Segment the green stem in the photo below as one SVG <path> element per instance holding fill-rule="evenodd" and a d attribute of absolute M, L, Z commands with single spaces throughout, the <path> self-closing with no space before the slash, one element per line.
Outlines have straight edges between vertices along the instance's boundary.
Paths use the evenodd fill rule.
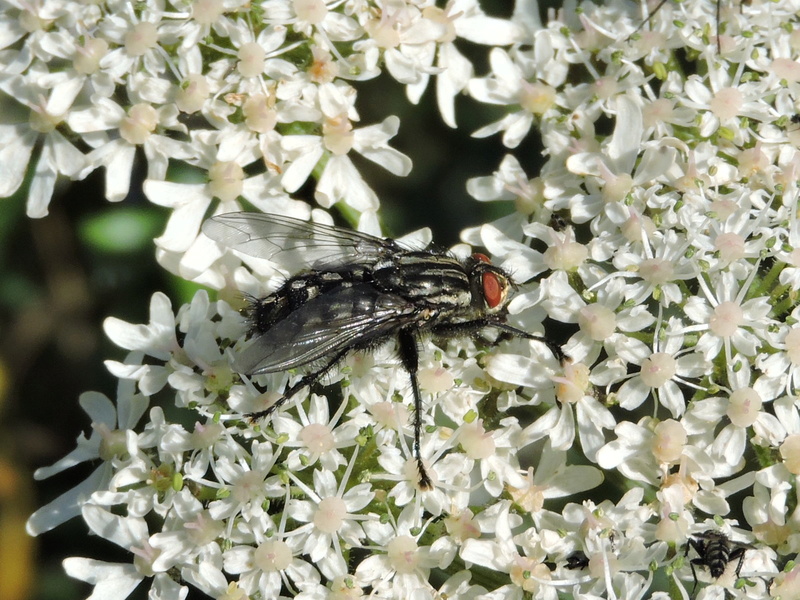
<path fill-rule="evenodd" d="M 773 305 L 773 314 L 776 316 L 780 316 L 788 313 L 795 308 L 796 304 L 796 298 L 792 294 L 788 294 L 786 298 L 777 303 Z"/>
<path fill-rule="evenodd" d="M 780 273 L 785 267 L 785 263 L 777 261 L 770 269 L 762 279 L 754 296 L 759 296 L 768 293 L 774 294 L 776 290 L 772 288 L 775 284 L 775 281 L 778 277 Z"/>

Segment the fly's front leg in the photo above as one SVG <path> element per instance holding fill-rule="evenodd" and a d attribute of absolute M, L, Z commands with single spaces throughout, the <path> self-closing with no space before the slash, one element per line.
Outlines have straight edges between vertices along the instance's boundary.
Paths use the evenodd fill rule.
<path fill-rule="evenodd" d="M 545 344 L 551 352 L 558 360 L 562 366 L 570 360 L 559 345 L 542 336 L 531 334 L 525 331 L 512 326 L 502 321 L 496 320 L 489 318 L 484 318 L 477 320 L 441 325 L 432 329 L 433 334 L 444 337 L 461 337 L 473 334 L 487 327 L 492 327 L 512 334 L 518 337 L 535 341 Z"/>
<path fill-rule="evenodd" d="M 429 490 L 434 486 L 424 466 L 421 455 L 421 421 L 422 401 L 417 377 L 419 360 L 419 352 L 416 338 L 412 332 L 402 328 L 398 335 L 400 359 L 403 365 L 409 374 L 414 400 L 414 434 L 413 451 L 417 466 L 419 477 L 418 484 L 421 490 Z"/>
<path fill-rule="evenodd" d="M 690 564 L 691 570 L 693 577 L 694 582 L 692 592 L 692 596 L 694 596 L 698 584 L 698 580 L 695 569 L 695 563 L 699 566 L 704 566 L 703 560 L 699 558 L 690 560 Z"/>
<path fill-rule="evenodd" d="M 337 354 L 322 368 L 304 376 L 297 382 L 286 390 L 282 396 L 271 406 L 264 410 L 244 415 L 252 422 L 270 415 L 303 388 L 312 386 L 334 366 L 347 354 L 347 349 Z"/>
<path fill-rule="evenodd" d="M 705 544 L 690 537 L 687 543 L 684 555 L 684 558 L 688 557 L 690 548 L 694 548 L 697 553 L 701 556 L 705 554 Z M 702 566 L 704 563 L 700 557 L 689 561 L 694 583 L 692 593 L 692 597 L 697 589 L 698 580 L 695 569 L 695 564 Z"/>
<path fill-rule="evenodd" d="M 508 332 L 516 336 L 526 339 L 537 341 L 546 345 L 551 352 L 558 360 L 562 366 L 566 363 L 570 362 L 570 358 L 565 354 L 561 346 L 542 336 L 531 334 L 522 330 L 502 322 L 490 322 L 489 326 Z"/>

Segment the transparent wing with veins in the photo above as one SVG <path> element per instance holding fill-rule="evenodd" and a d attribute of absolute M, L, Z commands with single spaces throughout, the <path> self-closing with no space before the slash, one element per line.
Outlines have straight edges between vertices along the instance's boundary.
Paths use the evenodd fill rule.
<path fill-rule="evenodd" d="M 385 239 L 339 227 L 309 222 L 281 215 L 262 213 L 234 212 L 213 216 L 204 222 L 202 230 L 205 235 L 223 246 L 256 258 L 267 259 L 276 259 L 280 266 L 294 272 L 304 269 L 317 269 L 345 264 L 356 263 L 371 266 L 397 252 L 406 250 L 392 239 Z"/>
<path fill-rule="evenodd" d="M 249 375 L 284 371 L 335 356 L 352 348 L 364 347 L 385 338 L 416 319 L 416 306 L 397 295 L 382 293 L 366 283 L 353 286 L 341 288 L 311 300 L 258 336 L 235 360 L 234 365 L 237 371 Z"/>

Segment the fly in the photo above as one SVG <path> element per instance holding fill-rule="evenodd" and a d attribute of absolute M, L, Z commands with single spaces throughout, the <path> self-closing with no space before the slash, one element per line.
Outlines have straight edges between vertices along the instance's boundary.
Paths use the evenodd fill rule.
<path fill-rule="evenodd" d="M 240 212 L 212 216 L 202 226 L 203 233 L 221 245 L 256 258 L 271 259 L 279 255 L 279 262 L 293 273 L 276 292 L 262 299 L 253 299 L 248 310 L 252 343 L 234 358 L 233 368 L 244 376 L 280 372 L 304 366 L 311 370 L 299 379 L 268 409 L 247 415 L 252 421 L 269 415 L 302 389 L 313 385 L 351 351 L 369 349 L 395 338 L 401 363 L 409 375 L 415 408 L 413 449 L 421 490 L 431 489 L 432 483 L 421 458 L 420 444 L 422 399 L 417 378 L 420 342 L 424 338 L 444 339 L 474 335 L 487 327 L 545 344 L 561 362 L 567 359 L 559 346 L 542 337 L 528 333 L 505 323 L 508 294 L 513 285 L 508 274 L 481 253 L 462 260 L 431 246 L 423 250 L 410 250 L 389 237 L 385 239 L 339 227 L 304 221 L 283 215 Z"/>
<path fill-rule="evenodd" d="M 694 582 L 693 595 L 698 582 L 694 565 L 706 567 L 713 578 L 718 579 L 724 572 L 728 564 L 738 560 L 735 573 L 738 579 L 746 550 L 754 547 L 749 544 L 732 541 L 723 533 L 711 530 L 699 533 L 692 534 L 689 538 L 684 556 L 687 556 L 690 548 L 694 548 L 698 556 L 690 561 Z"/>

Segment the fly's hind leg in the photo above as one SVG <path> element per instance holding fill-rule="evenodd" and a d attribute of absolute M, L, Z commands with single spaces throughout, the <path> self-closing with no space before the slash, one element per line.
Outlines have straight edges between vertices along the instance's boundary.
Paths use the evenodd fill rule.
<path fill-rule="evenodd" d="M 252 422 L 270 415 L 302 389 L 313 385 L 318 381 L 348 353 L 348 349 L 338 353 L 321 368 L 304 376 L 293 385 L 289 387 L 279 399 L 272 405 L 264 410 L 244 415 Z"/>
<path fill-rule="evenodd" d="M 737 579 L 740 577 L 740 572 L 743 565 L 745 554 L 747 548 L 743 547 L 738 547 L 730 553 L 729 558 L 730 563 L 738 558 L 737 566 L 735 572 Z"/>

